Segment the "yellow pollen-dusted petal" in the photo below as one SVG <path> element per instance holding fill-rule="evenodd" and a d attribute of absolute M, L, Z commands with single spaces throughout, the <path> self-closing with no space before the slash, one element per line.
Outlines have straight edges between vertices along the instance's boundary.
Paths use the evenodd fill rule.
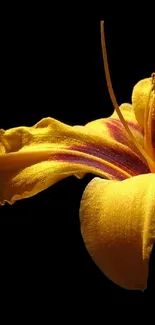
<path fill-rule="evenodd" d="M 117 142 L 126 145 L 136 152 L 137 154 L 138 152 L 136 146 L 133 145 L 133 143 L 128 136 L 128 135 L 121 122 L 116 111 L 114 110 L 113 114 L 109 117 L 107 118 L 103 118 L 90 122 L 86 124 L 86 127 L 104 136 L 106 135 L 106 138 Z M 144 146 L 144 140 L 143 131 L 139 124 L 137 122 L 132 105 L 127 103 L 125 103 L 119 106 L 120 110 L 124 118 L 128 124 L 133 134 L 142 147 Z"/>
<path fill-rule="evenodd" d="M 105 180 L 95 178 L 89 183 L 84 192 L 81 202 L 80 211 L 81 231 L 87 250 L 96 264 L 108 278 L 118 285 L 126 289 L 145 289 L 147 284 L 149 260 L 151 251 L 155 240 L 155 174 L 140 175 L 120 182 Z"/>
<path fill-rule="evenodd" d="M 144 148 L 146 152 L 153 161 L 155 161 L 154 144 L 154 135 L 155 131 L 154 124 L 155 100 L 155 96 L 154 83 L 153 77 L 151 78 L 147 78 L 140 81 L 136 84 L 133 90 L 132 97 L 132 101 L 134 109 L 135 115 L 139 124 L 143 128 L 144 136 Z M 152 171 L 154 172 L 155 169 L 153 167 Z M 150 166 L 150 163 L 148 159 L 148 163 Z"/>
<path fill-rule="evenodd" d="M 144 128 L 145 118 L 144 120 L 145 115 L 145 111 L 148 105 L 148 101 L 152 102 L 153 98 L 153 91 L 150 97 L 150 93 L 152 89 L 152 78 L 146 78 L 142 80 L 141 80 L 134 86 L 132 94 L 132 103 L 134 110 L 135 116 L 139 124 L 142 128 Z"/>
<path fill-rule="evenodd" d="M 126 145 L 112 138 L 106 138 L 106 134 L 97 133 L 91 129 L 83 126 L 70 126 L 51 118 L 44 118 L 32 127 L 19 127 L 7 130 L 0 130 L 0 205 L 6 202 L 13 203 L 17 200 L 30 197 L 36 194 L 66 177 L 73 175 L 79 178 L 83 177 L 87 173 L 92 173 L 101 177 L 111 179 L 122 180 L 141 173 L 149 173 L 149 168 L 140 159 L 138 155 Z"/>

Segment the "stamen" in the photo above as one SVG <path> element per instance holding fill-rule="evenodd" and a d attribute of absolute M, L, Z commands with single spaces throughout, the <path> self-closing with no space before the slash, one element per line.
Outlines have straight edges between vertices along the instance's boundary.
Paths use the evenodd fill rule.
<path fill-rule="evenodd" d="M 108 64 L 107 54 L 105 41 L 104 28 L 104 21 L 101 21 L 100 28 L 101 26 L 101 42 L 102 48 L 103 60 L 107 85 L 110 97 L 114 107 L 120 119 L 120 120 L 124 127 L 130 139 L 134 144 L 138 150 L 140 155 L 142 159 L 148 162 L 151 172 L 154 172 L 155 170 L 155 163 L 142 147 L 136 139 L 132 133 L 120 110 L 114 93 L 111 81 L 109 69 Z"/>

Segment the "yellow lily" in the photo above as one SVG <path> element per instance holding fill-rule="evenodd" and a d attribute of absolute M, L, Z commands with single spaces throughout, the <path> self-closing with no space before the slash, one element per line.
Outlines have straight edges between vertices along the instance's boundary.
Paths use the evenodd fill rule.
<path fill-rule="evenodd" d="M 83 194 L 80 206 L 81 233 L 88 251 L 97 265 L 113 282 L 126 289 L 146 289 L 147 283 L 149 258 L 155 239 L 155 101 L 155 74 L 137 83 L 133 90 L 131 104 L 126 103 L 118 107 L 112 88 L 108 66 L 104 36 L 103 24 L 101 24 L 101 36 L 105 70 L 109 92 L 115 109 L 113 114 L 109 117 L 90 122 L 84 126 L 70 126 L 49 117 L 43 119 L 31 127 L 18 127 L 7 130 L 0 129 L 0 204 L 4 205 L 7 201 L 10 205 L 19 200 L 33 196 L 59 181 L 71 175 L 81 178 L 87 173 L 92 173 L 98 176 L 89 183 Z"/>

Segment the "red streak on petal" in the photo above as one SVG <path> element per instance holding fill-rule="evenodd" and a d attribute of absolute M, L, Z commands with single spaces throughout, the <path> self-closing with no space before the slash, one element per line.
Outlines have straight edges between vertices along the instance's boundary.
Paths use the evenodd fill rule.
<path fill-rule="evenodd" d="M 111 177 L 109 178 L 113 179 L 122 180 L 126 179 L 125 175 L 123 173 L 119 172 L 113 168 L 95 160 L 90 158 L 81 157 L 78 155 L 76 156 L 74 152 L 74 154 L 70 153 L 66 154 L 68 153 L 62 154 L 64 153 L 59 153 L 51 156 L 52 160 L 62 161 L 63 162 L 67 162 L 71 164 L 80 164 L 88 166 L 93 166 L 91 167 L 96 168 L 103 172 L 104 175 L 104 172 L 110 175 Z"/>
<path fill-rule="evenodd" d="M 149 167 L 140 159 L 138 155 L 137 155 L 133 152 L 128 152 L 124 150 L 122 150 L 118 148 L 110 148 L 99 144 L 97 148 L 91 144 L 92 145 L 82 146 L 73 146 L 69 148 L 72 150 L 78 150 L 76 151 L 87 153 L 93 156 L 95 156 L 107 161 L 113 164 L 134 176 L 135 175 L 150 173 Z"/>

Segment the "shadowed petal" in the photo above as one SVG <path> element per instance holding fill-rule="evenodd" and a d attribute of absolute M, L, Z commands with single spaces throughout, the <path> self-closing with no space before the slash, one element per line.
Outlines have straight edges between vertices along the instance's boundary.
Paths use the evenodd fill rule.
<path fill-rule="evenodd" d="M 84 192 L 82 197 L 80 210 L 81 230 L 84 241 L 88 251 L 97 265 L 104 273 L 111 280 L 118 285 L 126 289 L 145 289 L 147 285 L 148 269 L 149 258 L 152 247 L 155 241 L 155 174 L 149 174 L 145 175 L 141 175 L 119 182 L 115 181 L 103 180 L 99 178 L 95 178 L 89 183 Z"/>

